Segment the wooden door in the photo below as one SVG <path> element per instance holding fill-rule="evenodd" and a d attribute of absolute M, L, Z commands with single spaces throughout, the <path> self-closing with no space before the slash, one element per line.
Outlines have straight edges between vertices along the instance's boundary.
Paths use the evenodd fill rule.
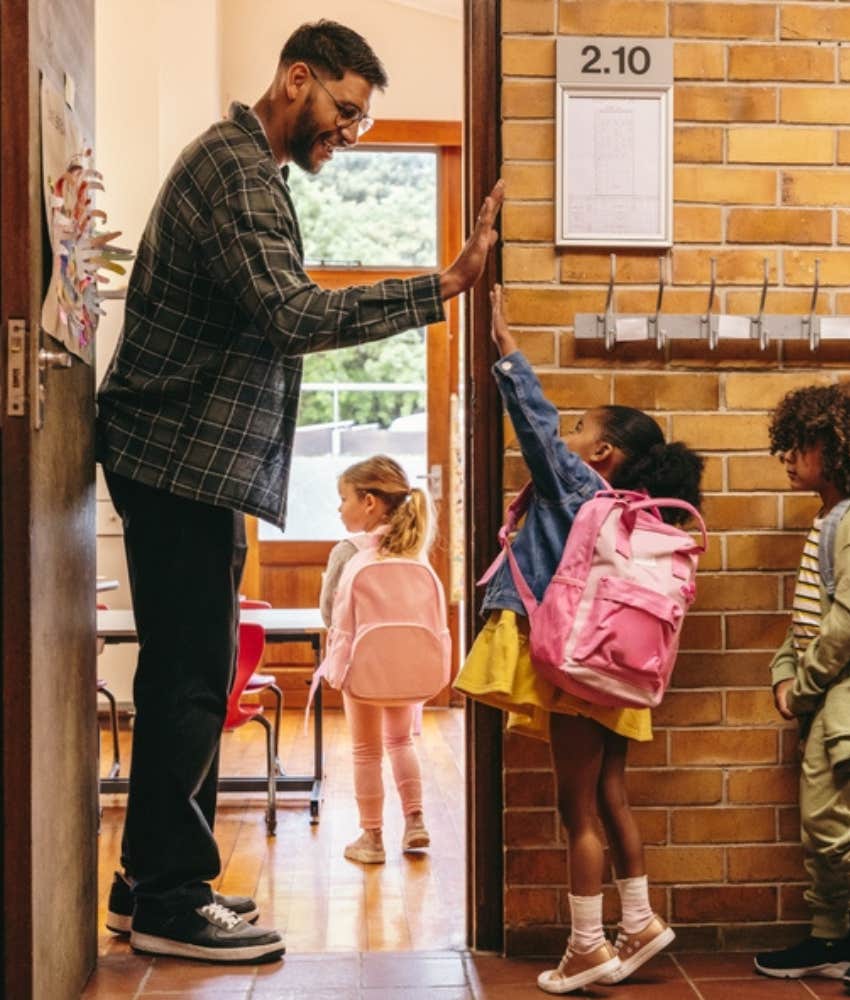
<path fill-rule="evenodd" d="M 87 139 L 94 139 L 94 0 L 2 0 L 0 7 L 0 131 L 3 137 L 0 173 L 0 316 L 1 330 L 0 487 L 2 491 L 0 637 L 2 648 L 2 724 L 0 742 L 3 865 L 0 880 L 3 934 L 3 995 L 16 1000 L 77 998 L 96 961 L 97 736 L 95 702 L 95 560 L 93 432 L 94 374 L 92 367 L 75 358 L 69 368 L 44 371 L 43 423 L 38 427 L 37 353 L 40 347 L 59 352 L 61 345 L 40 334 L 39 317 L 51 261 L 41 190 L 39 91 L 42 73 L 71 100 Z M 9 364 L 10 323 L 23 320 L 23 340 L 12 345 L 24 368 Z M 9 389 L 23 388 L 24 398 L 17 403 Z"/>

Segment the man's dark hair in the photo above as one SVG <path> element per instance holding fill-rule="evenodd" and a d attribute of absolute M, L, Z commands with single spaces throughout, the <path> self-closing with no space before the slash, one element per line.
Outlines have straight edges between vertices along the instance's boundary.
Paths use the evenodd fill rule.
<path fill-rule="evenodd" d="M 385 69 L 368 43 L 360 34 L 345 26 L 330 20 L 323 19 L 313 23 L 304 23 L 287 40 L 281 52 L 279 63 L 287 65 L 301 61 L 322 69 L 335 79 L 341 79 L 347 70 L 362 77 L 373 86 L 382 90 L 387 86 L 388 78 Z"/>
<path fill-rule="evenodd" d="M 850 495 L 850 388 L 845 384 L 809 386 L 788 392 L 773 412 L 769 429 L 771 454 L 793 450 L 805 451 L 821 443 L 823 476 L 840 489 L 843 495 Z"/>

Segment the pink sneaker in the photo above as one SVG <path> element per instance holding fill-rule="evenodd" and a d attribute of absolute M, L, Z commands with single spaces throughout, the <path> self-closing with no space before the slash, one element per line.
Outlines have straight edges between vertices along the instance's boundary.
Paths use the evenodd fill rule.
<path fill-rule="evenodd" d="M 603 981 L 603 977 L 617 971 L 619 964 L 619 960 L 610 942 L 606 941 L 588 953 L 579 953 L 572 951 L 569 945 L 561 961 L 556 969 L 543 972 L 538 976 L 537 984 L 540 989 L 550 994 L 565 994 L 579 989 L 594 982 Z"/>
<path fill-rule="evenodd" d="M 660 916 L 655 913 L 644 928 L 633 934 L 627 934 L 620 925 L 614 948 L 620 960 L 619 967 L 598 980 L 600 983 L 607 984 L 619 983 L 630 975 L 674 940 L 675 933 Z"/>

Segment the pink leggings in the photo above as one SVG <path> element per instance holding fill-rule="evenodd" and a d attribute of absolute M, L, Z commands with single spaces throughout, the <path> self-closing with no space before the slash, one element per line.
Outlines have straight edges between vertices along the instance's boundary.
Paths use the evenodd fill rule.
<path fill-rule="evenodd" d="M 360 827 L 365 830 L 380 830 L 383 825 L 382 817 L 384 796 L 382 776 L 382 749 L 386 745 L 404 816 L 422 810 L 422 789 L 420 765 L 411 737 L 411 729 L 415 706 L 383 707 L 356 701 L 343 694 L 345 712 L 351 732 L 354 770 L 354 788 L 360 816 Z"/>

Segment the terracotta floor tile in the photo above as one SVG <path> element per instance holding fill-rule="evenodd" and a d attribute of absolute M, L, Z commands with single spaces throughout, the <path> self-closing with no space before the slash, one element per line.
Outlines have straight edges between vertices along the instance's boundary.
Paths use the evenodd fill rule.
<path fill-rule="evenodd" d="M 704 1000 L 729 1000 L 730 995 L 734 993 L 735 1000 L 810 1000 L 815 995 L 807 986 L 804 981 L 771 979 L 754 975 L 751 979 L 719 981 L 700 981 L 698 986 Z"/>
<path fill-rule="evenodd" d="M 292 989 L 315 987 L 325 989 L 359 987 L 361 955 L 349 953 L 343 954 L 294 955 L 285 957 L 284 961 L 275 965 L 259 966 L 256 971 L 255 990 Z"/>
<path fill-rule="evenodd" d="M 689 977 L 698 981 L 706 979 L 721 979 L 749 977 L 754 974 L 752 953 L 727 953 L 721 954 L 701 954 L 675 953 L 675 960 Z"/>
<path fill-rule="evenodd" d="M 122 952 L 99 956 L 96 970 L 90 979 L 82 996 L 82 1000 L 117 1000 L 134 994 L 149 974 L 151 964 L 150 960 L 130 953 L 126 949 Z"/>
<path fill-rule="evenodd" d="M 416 952 L 379 954 L 371 952 L 363 954 L 362 959 L 360 985 L 365 988 L 438 987 L 464 987 L 467 981 L 461 954 L 429 955 L 423 956 Z"/>
<path fill-rule="evenodd" d="M 160 957 L 153 959 L 151 973 L 144 985 L 145 992 L 162 992 L 182 990 L 186 991 L 193 990 L 196 997 L 202 994 L 196 991 L 207 989 L 215 992 L 249 990 L 255 981 L 256 964 L 218 965 L 212 963 Z"/>
<path fill-rule="evenodd" d="M 474 1000 L 474 996 L 471 990 L 465 986 L 448 987 L 405 988 L 402 992 L 398 986 L 371 989 L 367 988 L 361 989 L 360 994 L 361 1000 L 401 1000 L 402 996 L 404 1000 Z"/>

